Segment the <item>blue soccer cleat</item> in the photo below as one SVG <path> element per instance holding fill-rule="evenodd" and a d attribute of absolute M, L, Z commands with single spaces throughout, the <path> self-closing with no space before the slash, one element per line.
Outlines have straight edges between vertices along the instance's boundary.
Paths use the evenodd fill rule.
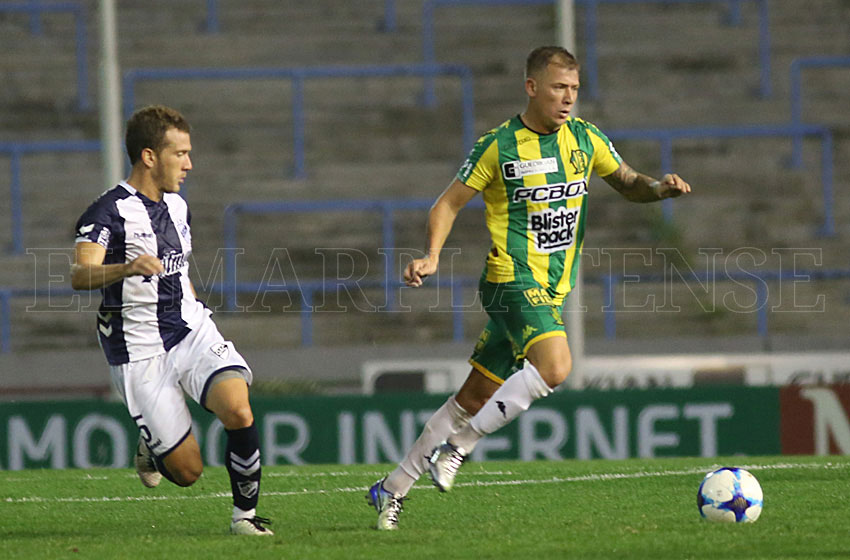
<path fill-rule="evenodd" d="M 373 506 L 379 514 L 377 525 L 377 530 L 394 530 L 398 529 L 398 525 L 399 515 L 404 507 L 402 503 L 406 498 L 403 496 L 397 496 L 384 489 L 383 483 L 386 479 L 381 479 L 372 486 L 366 496 L 369 505 Z"/>

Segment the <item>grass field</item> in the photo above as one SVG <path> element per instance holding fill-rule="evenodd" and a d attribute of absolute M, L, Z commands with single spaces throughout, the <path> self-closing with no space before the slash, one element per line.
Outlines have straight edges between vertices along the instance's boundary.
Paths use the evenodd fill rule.
<path fill-rule="evenodd" d="M 376 515 L 363 499 L 366 489 L 390 467 L 371 465 L 344 466 L 264 467 L 263 493 L 258 514 L 273 518 L 274 538 L 233 537 L 227 534 L 231 506 L 226 471 L 209 467 L 195 486 L 184 490 L 165 483 L 153 491 L 142 487 L 131 470 L 0 471 L 0 558 L 233 558 L 399 559 L 404 558 L 577 558 L 679 559 L 850 558 L 850 457 L 742 457 L 715 459 L 469 463 L 462 468 L 452 493 L 442 495 L 422 481 L 411 492 L 397 532 L 379 532 L 373 529 Z M 717 466 L 745 466 L 759 478 L 765 494 L 765 508 L 757 523 L 736 525 L 712 524 L 701 519 L 695 506 L 696 491 L 704 473 Z"/>

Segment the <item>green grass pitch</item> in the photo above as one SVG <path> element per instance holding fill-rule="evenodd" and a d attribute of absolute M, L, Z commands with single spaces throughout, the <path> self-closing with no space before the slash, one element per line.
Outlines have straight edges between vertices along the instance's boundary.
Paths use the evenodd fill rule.
<path fill-rule="evenodd" d="M 462 468 L 452 493 L 440 494 L 423 478 L 411 492 L 397 532 L 379 532 L 373 529 L 377 514 L 365 502 L 365 489 L 390 469 L 389 465 L 326 465 L 264 468 L 259 514 L 273 519 L 274 538 L 234 537 L 227 534 L 231 506 L 225 469 L 209 467 L 195 486 L 184 490 L 164 482 L 158 489 L 143 489 L 132 470 L 0 471 L 0 558 L 96 558 L 100 560 L 127 558 L 294 558 L 303 559 L 498 558 L 536 560 L 552 558 L 701 559 L 850 558 L 850 457 L 737 457 L 606 461 L 471 462 Z M 760 481 L 765 495 L 765 510 L 755 524 L 713 524 L 701 519 L 696 508 L 696 492 L 704 473 L 720 466 L 740 466 L 750 469 Z"/>

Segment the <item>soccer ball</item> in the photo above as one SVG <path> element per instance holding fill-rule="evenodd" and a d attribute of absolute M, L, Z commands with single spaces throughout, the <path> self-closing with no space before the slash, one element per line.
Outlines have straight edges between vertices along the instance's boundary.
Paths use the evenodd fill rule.
<path fill-rule="evenodd" d="M 760 485 L 756 478 L 749 472 L 743 468 L 725 467 L 707 474 L 700 485 L 697 495 L 697 504 L 701 515 L 708 520 L 735 523 L 756 521 L 761 513 L 763 505 L 763 493 Z"/>

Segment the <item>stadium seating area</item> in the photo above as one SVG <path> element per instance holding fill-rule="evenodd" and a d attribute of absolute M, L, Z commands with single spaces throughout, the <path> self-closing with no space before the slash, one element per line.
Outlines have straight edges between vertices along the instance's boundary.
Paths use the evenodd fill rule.
<path fill-rule="evenodd" d="M 180 108 L 193 124 L 193 163 L 185 194 L 193 210 L 196 283 L 203 289 L 221 281 L 222 220 L 226 206 L 241 201 L 380 199 L 432 199 L 447 185 L 463 158 L 461 87 L 456 76 L 436 77 L 437 106 L 424 107 L 422 77 L 321 77 L 304 81 L 305 179 L 294 179 L 293 84 L 283 79 L 141 80 L 134 87 L 135 104 L 163 103 Z M 820 139 L 805 139 L 803 168 L 790 168 L 791 138 L 684 138 L 673 143 L 673 167 L 695 187 L 694 196 L 674 203 L 670 223 L 657 205 L 636 207 L 622 200 L 601 181 L 593 180 L 587 248 L 607 257 L 586 260 L 587 337 L 592 340 L 612 337 L 601 276 L 607 273 L 664 275 L 664 260 L 654 249 L 662 246 L 679 266 L 706 272 L 699 250 L 719 251 L 718 267 L 752 272 L 793 271 L 789 255 L 798 252 L 797 270 L 848 270 L 846 239 L 850 232 L 850 114 L 847 110 L 850 70 L 846 67 L 807 69 L 803 75 L 803 121 L 827 127 L 832 136 L 835 235 L 819 235 L 824 216 Z M 597 36 L 600 99 L 580 102 L 580 114 L 604 130 L 781 125 L 790 123 L 790 64 L 801 56 L 850 55 L 850 4 L 845 0 L 817 0 L 802 11 L 798 0 L 770 1 L 771 97 L 759 96 L 758 2 L 743 1 L 741 23 L 729 25 L 724 2 L 688 3 L 599 4 Z M 118 0 L 121 69 L 299 67 L 413 64 L 422 62 L 422 1 L 397 0 L 395 30 L 383 30 L 384 0 L 356 2 L 244 0 L 219 2 L 219 32 L 207 33 L 204 2 L 134 2 Z M 0 12 L 0 142 L 97 140 L 97 1 L 84 0 L 90 109 L 80 110 L 74 18 L 61 12 L 42 16 L 40 34 L 33 34 L 29 14 Z M 324 277 L 381 280 L 385 265 L 376 249 L 382 234 L 379 215 L 365 212 L 254 215 L 239 222 L 239 281 L 289 285 Z M 435 12 L 436 61 L 468 66 L 473 76 L 476 136 L 523 109 L 522 71 L 525 54 L 536 45 L 554 42 L 554 5 L 442 6 Z M 11 204 L 0 205 L 0 288 L 63 287 L 75 218 L 104 187 L 98 152 L 32 154 L 21 159 L 24 245 L 30 254 L 11 255 Z M 683 336 L 752 337 L 759 332 L 755 282 L 720 282 L 715 293 L 692 283 L 664 290 L 661 284 L 633 284 L 614 301 L 617 340 Z M 445 290 L 404 291 L 402 302 L 420 313 L 375 313 L 384 304 L 382 288 L 327 295 L 312 318 L 312 340 L 318 345 L 442 342 L 452 339 L 451 313 L 424 313 L 430 305 L 447 312 L 451 303 Z M 844 342 L 850 297 L 847 275 L 796 284 L 769 282 L 769 304 L 789 313 L 768 313 L 769 341 L 827 345 Z M 14 297 L 5 313 L 11 314 L 12 351 L 95 346 L 92 316 L 75 312 L 76 300 Z M 245 349 L 295 347 L 302 343 L 302 316 L 297 302 L 285 313 L 263 311 L 263 304 L 280 310 L 287 300 L 277 293 L 261 301 L 248 292 L 237 301 L 253 313 L 219 313 L 218 324 Z M 488 245 L 481 210 L 467 209 L 446 246 L 460 249 L 452 264 L 453 274 L 476 277 Z M 421 248 L 425 212 L 410 209 L 394 215 L 395 246 L 411 252 Z M 633 167 L 652 174 L 662 173 L 658 142 L 626 139 L 616 146 Z M 10 157 L 0 152 L 0 190 L 7 201 L 14 170 Z M 645 303 L 652 296 L 682 310 L 647 318 Z M 463 314 L 464 337 L 471 340 L 483 324 L 481 313 Z M 582 57 L 584 11 L 578 7 L 578 56 Z M 211 290 L 210 303 L 223 306 L 221 291 Z M 461 299 L 472 307 L 474 291 L 466 287 Z M 795 303 L 815 310 L 792 313 Z M 817 306 L 819 294 L 827 301 L 821 312 Z"/>

